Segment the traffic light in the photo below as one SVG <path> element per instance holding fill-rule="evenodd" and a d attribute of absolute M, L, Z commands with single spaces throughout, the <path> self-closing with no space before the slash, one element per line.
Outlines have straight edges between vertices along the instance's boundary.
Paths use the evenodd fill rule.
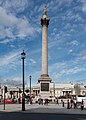
<path fill-rule="evenodd" d="M 4 86 L 5 93 L 7 93 L 7 86 Z"/>

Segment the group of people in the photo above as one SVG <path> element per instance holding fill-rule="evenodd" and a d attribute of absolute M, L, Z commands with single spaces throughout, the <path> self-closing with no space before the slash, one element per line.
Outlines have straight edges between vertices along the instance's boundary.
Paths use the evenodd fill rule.
<path fill-rule="evenodd" d="M 32 104 L 32 98 L 27 98 L 25 102 L 29 104 Z M 22 98 L 18 98 L 18 103 L 21 104 L 22 102 Z"/>
<path fill-rule="evenodd" d="M 78 107 L 79 106 L 81 106 L 81 109 L 82 111 L 84 107 L 84 103 L 83 98 L 81 102 L 77 102 L 76 100 L 72 100 L 70 101 L 71 107 L 70 105 L 71 109 L 74 105 L 74 109 Z"/>
<path fill-rule="evenodd" d="M 38 102 L 39 104 L 40 106 L 40 104 L 44 105 L 49 103 L 48 99 L 45 99 L 39 98 Z"/>
<path fill-rule="evenodd" d="M 80 106 L 82 111 L 84 108 L 84 103 L 83 98 L 81 102 L 76 102 L 78 101 L 71 99 L 70 101 L 68 98 L 67 103 L 67 109 L 69 109 L 74 108 L 75 109 L 79 107 L 77 106 Z M 50 100 L 46 99 L 39 98 L 37 103 L 40 105 L 40 104 L 43 105 L 47 104 L 48 106 L 49 101 Z M 32 98 L 28 98 L 27 101 L 27 103 L 32 104 L 32 100 L 33 102 Z M 63 106 L 64 108 L 65 103 L 63 99 L 61 99 L 62 108 Z M 21 99 L 22 101 L 22 99 L 19 98 L 18 101 L 20 103 L 22 103 Z M 58 100 L 53 102 L 56 102 L 58 104 L 59 104 L 59 100 L 57 99 Z"/>
<path fill-rule="evenodd" d="M 71 98 L 70 102 L 68 99 L 67 104 L 67 108 L 69 109 L 74 107 L 74 109 L 78 107 L 79 106 L 80 106 L 82 111 L 84 108 L 84 101 L 83 100 L 80 102 L 75 101 L 77 100 L 72 100 Z"/>
<path fill-rule="evenodd" d="M 79 107 L 80 107 L 82 111 L 84 108 L 84 103 L 83 98 L 81 102 L 77 102 L 77 100 L 72 100 L 74 99 L 69 100 L 68 98 L 67 103 L 67 109 L 74 108 L 75 109 Z M 61 99 L 62 108 L 63 106 L 64 108 L 65 103 L 63 99 Z M 56 102 L 58 105 L 59 103 L 58 98 Z"/>

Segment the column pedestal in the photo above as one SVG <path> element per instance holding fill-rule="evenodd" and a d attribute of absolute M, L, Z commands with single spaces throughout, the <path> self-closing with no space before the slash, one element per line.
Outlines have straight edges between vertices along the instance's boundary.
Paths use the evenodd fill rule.
<path fill-rule="evenodd" d="M 49 76 L 50 75 L 41 75 L 41 76 L 38 80 L 38 81 L 40 84 L 40 90 L 39 97 L 45 99 L 50 97 L 51 96 L 50 91 L 50 84 L 52 80 Z"/>

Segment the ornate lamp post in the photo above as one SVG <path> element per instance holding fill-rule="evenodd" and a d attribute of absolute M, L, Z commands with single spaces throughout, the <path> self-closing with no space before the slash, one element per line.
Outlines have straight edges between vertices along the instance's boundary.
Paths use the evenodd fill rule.
<path fill-rule="evenodd" d="M 30 99 L 31 97 L 31 78 L 32 76 L 30 74 L 29 78 L 30 76 Z"/>
<path fill-rule="evenodd" d="M 22 101 L 22 111 L 25 111 L 25 100 L 24 87 L 25 87 L 24 84 L 24 63 L 25 55 L 26 55 L 24 51 L 24 49 L 22 53 L 21 52 L 22 65 L 22 76 L 23 84 L 23 88 Z"/>

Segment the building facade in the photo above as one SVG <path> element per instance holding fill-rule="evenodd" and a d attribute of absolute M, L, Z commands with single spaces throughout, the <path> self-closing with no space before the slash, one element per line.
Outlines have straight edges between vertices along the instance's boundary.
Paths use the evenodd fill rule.
<path fill-rule="evenodd" d="M 68 98 L 72 97 L 70 96 L 75 97 L 79 95 L 86 96 L 86 86 L 85 86 L 81 84 L 65 83 L 67 84 L 59 83 L 56 84 L 52 82 L 50 84 L 50 92 L 48 96 L 48 99 L 59 98 Z M 7 87 L 7 93 L 5 93 L 6 97 L 6 99 L 10 99 L 15 98 L 17 99 L 22 97 L 22 92 L 23 92 L 22 88 L 18 87 L 20 88 L 16 87 Z M 34 98 L 38 98 L 42 97 L 40 95 L 40 85 L 39 83 L 34 86 L 32 86 L 31 91 L 31 96 Z M 0 99 L 4 99 L 4 87 L 1 86 L 0 89 Z M 25 89 L 25 96 L 29 97 L 30 95 L 30 88 L 28 87 L 26 88 Z"/>

